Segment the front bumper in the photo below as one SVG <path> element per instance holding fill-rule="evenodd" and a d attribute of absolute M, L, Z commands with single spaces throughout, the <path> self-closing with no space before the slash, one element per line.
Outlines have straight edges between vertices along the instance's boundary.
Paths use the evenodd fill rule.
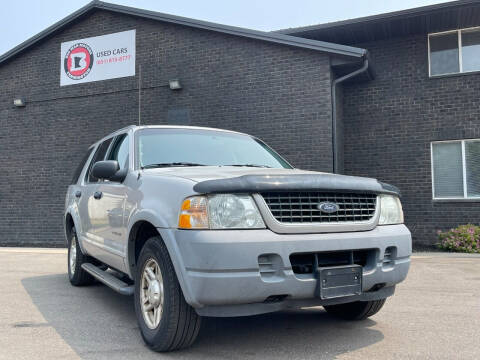
<path fill-rule="evenodd" d="M 405 279 L 410 265 L 411 245 L 411 236 L 409 231 L 404 225 L 378 226 L 373 230 L 361 232 L 317 234 L 277 234 L 267 229 L 257 230 L 194 230 L 158 229 L 168 247 L 181 285 L 186 299 L 202 315 L 223 316 L 246 315 L 276 310 L 280 305 L 274 304 L 266 309 L 258 304 L 266 304 L 272 299 L 281 298 L 285 303 L 298 304 L 313 301 L 317 304 L 324 304 L 316 296 L 317 280 L 313 274 L 294 274 L 290 260 L 290 254 L 365 249 L 374 249 L 375 255 L 369 266 L 364 267 L 362 287 L 363 294 L 358 297 L 348 297 L 328 300 L 328 304 L 387 297 L 392 294 L 395 285 Z M 266 255 L 273 259 L 275 275 L 263 273 L 258 259 Z M 384 262 L 385 248 L 395 247 L 394 256 L 388 263 Z"/>

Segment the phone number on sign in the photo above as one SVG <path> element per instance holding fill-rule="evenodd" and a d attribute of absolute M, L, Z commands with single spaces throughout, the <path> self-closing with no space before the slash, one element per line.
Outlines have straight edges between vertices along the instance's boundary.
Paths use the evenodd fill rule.
<path fill-rule="evenodd" d="M 107 59 L 100 59 L 96 61 L 96 64 L 100 65 L 109 63 L 113 63 L 120 62 L 128 61 L 133 57 L 130 55 L 124 55 L 126 56 L 112 57 L 111 57 Z"/>

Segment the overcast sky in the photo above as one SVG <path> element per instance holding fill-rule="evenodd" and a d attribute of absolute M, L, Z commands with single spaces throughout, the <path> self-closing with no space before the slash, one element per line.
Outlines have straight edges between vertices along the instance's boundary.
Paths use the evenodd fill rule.
<path fill-rule="evenodd" d="M 266 31 L 316 24 L 359 17 L 449 1 L 429 0 L 200 0 L 110 0 L 109 2 L 182 16 L 224 24 Z M 88 3 L 88 0 L 0 0 L 0 55 Z"/>

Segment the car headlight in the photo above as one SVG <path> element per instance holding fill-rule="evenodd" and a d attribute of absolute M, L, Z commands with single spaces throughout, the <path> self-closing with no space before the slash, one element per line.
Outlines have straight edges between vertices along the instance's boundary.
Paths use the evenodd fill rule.
<path fill-rule="evenodd" d="M 379 225 L 387 225 L 400 224 L 404 222 L 403 212 L 401 202 L 397 196 L 389 195 L 380 195 L 380 214 Z"/>
<path fill-rule="evenodd" d="M 181 229 L 252 229 L 265 228 L 265 225 L 257 207 L 250 195 L 220 194 L 215 195 L 203 196 L 195 196 L 187 198 L 182 203 L 178 227 Z"/>

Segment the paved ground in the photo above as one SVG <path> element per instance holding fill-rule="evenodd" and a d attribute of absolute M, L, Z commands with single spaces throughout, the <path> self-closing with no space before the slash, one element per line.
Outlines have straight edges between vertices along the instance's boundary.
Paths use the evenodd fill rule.
<path fill-rule="evenodd" d="M 149 351 L 143 344 L 136 324 L 132 299 L 118 295 L 102 285 L 74 289 L 69 285 L 66 273 L 66 255 L 64 250 L 14 249 L 0 249 L 0 359 L 52 359 L 56 358 L 111 359 L 272 359 L 391 359 L 480 359 L 480 257 L 433 254 L 416 254 L 407 281 L 398 287 L 396 295 L 389 299 L 381 312 L 367 321 L 357 323 L 334 320 L 320 308 L 314 308 L 283 312 L 245 318 L 206 319 L 197 342 L 192 348 L 177 353 L 159 354 Z"/>

